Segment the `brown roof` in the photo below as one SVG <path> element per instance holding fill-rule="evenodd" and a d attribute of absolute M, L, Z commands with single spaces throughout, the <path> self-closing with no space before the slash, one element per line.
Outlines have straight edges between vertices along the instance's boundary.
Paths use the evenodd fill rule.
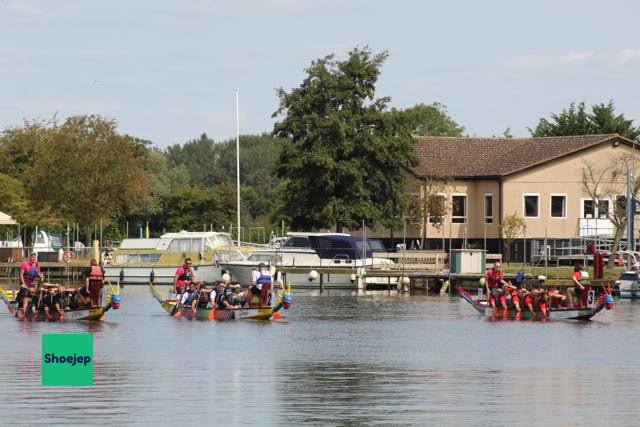
<path fill-rule="evenodd" d="M 525 138 L 479 138 L 457 137 L 435 137 L 415 136 L 415 148 L 421 164 L 409 170 L 419 176 L 426 176 L 432 174 L 456 177 L 476 177 L 505 176 L 542 163 L 565 156 L 602 143 L 618 140 L 630 145 L 634 142 L 616 134 L 606 134 L 604 135 L 595 135 Z"/>

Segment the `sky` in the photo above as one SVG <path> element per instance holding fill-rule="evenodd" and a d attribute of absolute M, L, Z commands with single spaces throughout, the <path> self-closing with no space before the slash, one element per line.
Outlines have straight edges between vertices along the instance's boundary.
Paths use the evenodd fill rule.
<path fill-rule="evenodd" d="M 288 90 L 299 86 L 311 61 L 333 53 L 341 60 L 356 46 L 369 46 L 373 53 L 388 51 L 389 56 L 382 68 L 375 96 L 391 96 L 390 106 L 402 109 L 435 102 L 445 104 L 451 117 L 471 136 L 501 135 L 508 127 L 515 137 L 527 137 L 540 118 L 565 109 L 572 102 L 599 103 L 614 100 L 616 110 L 640 125 L 640 1 L 509 0 L 388 1 L 366 0 L 169 0 L 86 1 L 82 0 L 0 0 L 0 129 L 22 125 L 24 119 L 47 119 L 94 113 L 117 121 L 119 132 L 150 140 L 161 148 L 195 139 L 204 132 L 218 142 L 236 137 L 236 87 L 239 91 L 240 134 L 258 134 L 273 130 L 273 112 L 278 108 L 277 88 Z"/>

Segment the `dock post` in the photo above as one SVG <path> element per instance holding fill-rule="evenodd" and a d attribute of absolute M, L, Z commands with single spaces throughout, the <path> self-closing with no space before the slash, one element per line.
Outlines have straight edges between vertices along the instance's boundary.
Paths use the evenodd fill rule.
<path fill-rule="evenodd" d="M 323 273 L 320 273 L 319 283 L 320 289 L 320 294 L 323 294 L 324 290 L 324 284 L 323 277 Z"/>

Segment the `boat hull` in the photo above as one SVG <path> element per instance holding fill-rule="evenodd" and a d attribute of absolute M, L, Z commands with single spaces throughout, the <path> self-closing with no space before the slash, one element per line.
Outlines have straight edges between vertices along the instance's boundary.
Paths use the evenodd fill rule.
<path fill-rule="evenodd" d="M 161 285 L 172 285 L 176 271 L 181 265 L 163 266 L 136 266 L 108 265 L 104 267 L 105 273 L 105 280 L 114 281 L 120 281 L 121 284 L 139 284 L 146 285 L 151 281 L 156 284 Z M 201 264 L 192 267 L 194 271 L 196 279 L 211 282 L 221 280 L 223 272 L 223 268 L 216 264 Z"/>
<path fill-rule="evenodd" d="M 202 320 L 234 320 L 241 319 L 264 320 L 269 320 L 274 314 L 272 307 L 250 307 L 233 309 L 198 308 L 194 311 L 190 307 L 177 310 L 176 307 L 177 301 L 173 300 L 163 299 L 154 284 L 149 284 L 152 295 L 160 304 L 165 311 L 170 315 L 174 317 L 183 317 L 187 319 Z"/>
<path fill-rule="evenodd" d="M 540 312 L 532 312 L 525 310 L 519 312 L 513 308 L 505 310 L 500 309 L 489 306 L 485 301 L 479 301 L 472 299 L 470 295 L 465 291 L 459 288 L 460 296 L 466 301 L 479 313 L 485 318 L 493 320 L 536 320 L 543 321 L 574 320 L 589 320 L 605 308 L 605 304 L 600 304 L 596 307 L 590 308 L 560 309 L 548 309 L 548 317 L 546 317 Z"/>
<path fill-rule="evenodd" d="M 77 309 L 66 311 L 64 313 L 64 321 L 71 321 L 82 320 L 95 321 L 104 320 L 104 314 L 110 309 L 110 305 L 106 307 L 101 307 L 86 309 Z M 28 316 L 22 317 L 15 317 L 20 320 L 31 321 L 43 321 L 47 320 L 54 321 L 61 321 L 60 314 L 56 311 L 52 311 L 49 319 L 46 318 L 44 310 L 39 310 L 37 316 L 29 314 Z M 15 302 L 12 302 L 9 308 L 10 313 L 15 313 Z"/>
<path fill-rule="evenodd" d="M 288 283 L 290 282 L 297 293 L 302 293 L 306 295 L 318 295 L 322 293 L 324 295 L 356 295 L 362 291 L 358 289 L 358 282 L 355 269 L 342 269 L 348 272 L 340 273 L 323 274 L 322 284 L 321 285 L 319 277 L 309 280 L 309 272 L 322 267 L 304 266 L 296 266 L 295 269 L 304 271 L 304 273 L 288 273 L 281 279 Z M 245 265 L 237 263 L 220 263 L 231 274 L 232 280 L 246 284 L 251 282 L 252 276 L 252 271 L 256 266 L 255 264 Z M 399 286 L 399 276 L 397 277 L 365 277 L 364 280 L 367 291 L 382 290 L 386 291 L 389 289 L 393 291 L 397 291 Z"/>

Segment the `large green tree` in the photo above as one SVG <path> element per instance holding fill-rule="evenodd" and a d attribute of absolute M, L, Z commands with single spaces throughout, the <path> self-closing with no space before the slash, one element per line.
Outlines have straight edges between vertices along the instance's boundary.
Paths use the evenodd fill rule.
<path fill-rule="evenodd" d="M 413 135 L 420 136 L 447 136 L 451 137 L 462 136 L 464 131 L 464 126 L 461 126 L 450 117 L 445 105 L 435 102 L 430 105 L 426 105 L 422 103 L 410 108 L 402 110 L 391 109 L 392 113 L 400 115 L 401 119 L 410 130 Z"/>
<path fill-rule="evenodd" d="M 72 116 L 61 125 L 55 124 L 50 130 L 44 143 L 40 144 L 28 170 L 27 189 L 35 209 L 51 209 L 64 223 L 70 221 L 89 226 L 99 223 L 101 219 L 106 222 L 119 211 L 132 203 L 134 199 L 145 195 L 147 190 L 147 180 L 142 170 L 142 166 L 145 154 L 144 145 L 128 136 L 119 134 L 116 129 L 116 122 L 97 116 Z"/>
<path fill-rule="evenodd" d="M 397 114 L 389 114 L 387 107 L 389 97 L 375 98 L 375 87 L 382 65 L 388 56 L 386 52 L 373 55 L 369 47 L 350 50 L 347 60 L 339 61 L 332 55 L 313 61 L 306 71 L 307 75 L 300 86 L 288 92 L 281 88 L 276 91 L 281 103 L 272 117 L 283 117 L 274 126 L 273 135 L 284 139 L 277 171 L 279 177 L 286 179 L 287 191 L 278 216 L 287 219 L 294 229 L 311 229 L 335 226 L 340 231 L 342 227 L 359 228 L 363 220 L 370 226 L 378 222 L 386 226 L 398 226 L 403 196 L 403 178 L 399 171 L 400 166 L 416 165 L 417 161 L 410 132 Z"/>
<path fill-rule="evenodd" d="M 571 103 L 569 107 L 558 114 L 552 114 L 550 119 L 541 118 L 538 123 L 535 129 L 528 128 L 533 137 L 559 136 L 616 133 L 628 138 L 633 139 L 640 135 L 640 127 L 634 127 L 632 119 L 625 118 L 623 114 L 616 115 L 613 100 L 607 104 L 601 103 L 592 106 L 591 113 L 588 112 L 584 102 L 577 104 Z"/>

